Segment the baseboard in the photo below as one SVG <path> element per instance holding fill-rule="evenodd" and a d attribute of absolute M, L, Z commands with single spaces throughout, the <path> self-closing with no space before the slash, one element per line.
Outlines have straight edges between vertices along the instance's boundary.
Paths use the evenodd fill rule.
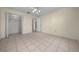
<path fill-rule="evenodd" d="M 71 39 L 69 40 L 73 39 L 71 40 L 77 40 L 79 43 L 79 40 L 77 39 L 75 39 L 63 36 L 59 35 L 53 34 L 42 32 L 43 33 L 53 36 L 55 36 L 66 39 Z"/>

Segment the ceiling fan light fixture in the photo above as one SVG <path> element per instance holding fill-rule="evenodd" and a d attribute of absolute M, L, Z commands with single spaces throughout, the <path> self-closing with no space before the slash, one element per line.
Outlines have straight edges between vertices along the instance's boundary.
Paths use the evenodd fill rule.
<path fill-rule="evenodd" d="M 37 11 L 37 9 L 35 9 L 32 11 L 33 13 Z"/>
<path fill-rule="evenodd" d="M 40 14 L 40 9 L 39 12 Z"/>

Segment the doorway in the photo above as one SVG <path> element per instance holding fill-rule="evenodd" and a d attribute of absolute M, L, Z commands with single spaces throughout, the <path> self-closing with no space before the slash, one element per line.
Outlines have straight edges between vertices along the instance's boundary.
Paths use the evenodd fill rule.
<path fill-rule="evenodd" d="M 41 30 L 41 29 L 40 25 L 41 27 L 40 22 L 40 18 L 36 17 L 37 18 L 33 18 L 32 21 L 32 32 L 40 32 Z"/>
<path fill-rule="evenodd" d="M 21 21 L 22 23 L 21 18 L 21 16 L 16 14 L 8 13 L 6 15 L 6 20 L 5 18 L 6 22 L 5 20 L 6 24 L 5 22 L 6 28 L 5 26 L 6 29 L 5 30 L 6 34 L 5 34 L 7 38 L 9 35 L 16 34 L 21 34 L 22 29 L 21 31 L 22 27 L 21 28 L 22 24 Z"/>

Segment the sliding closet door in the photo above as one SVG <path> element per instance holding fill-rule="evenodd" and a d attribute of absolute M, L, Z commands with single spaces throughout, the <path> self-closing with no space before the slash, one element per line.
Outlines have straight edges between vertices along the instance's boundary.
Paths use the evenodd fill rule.
<path fill-rule="evenodd" d="M 12 34 L 21 33 L 21 16 L 9 13 L 8 16 L 8 34 Z"/>

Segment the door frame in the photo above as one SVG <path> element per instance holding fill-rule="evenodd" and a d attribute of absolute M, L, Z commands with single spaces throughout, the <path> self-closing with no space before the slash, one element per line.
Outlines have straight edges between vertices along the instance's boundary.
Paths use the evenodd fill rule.
<path fill-rule="evenodd" d="M 5 15 L 5 38 L 8 38 L 9 37 L 8 28 L 8 24 L 9 14 L 12 14 L 20 16 L 21 25 L 20 30 L 20 34 L 22 34 L 22 15 L 14 14 L 16 13 L 6 12 Z"/>

